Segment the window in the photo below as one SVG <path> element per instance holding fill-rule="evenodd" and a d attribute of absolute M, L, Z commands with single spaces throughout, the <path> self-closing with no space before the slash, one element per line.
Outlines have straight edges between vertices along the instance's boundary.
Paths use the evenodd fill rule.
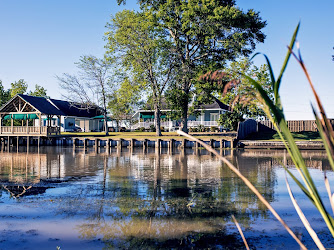
<path fill-rule="evenodd" d="M 210 121 L 217 121 L 219 118 L 219 114 L 217 113 L 211 113 L 210 116 Z"/>

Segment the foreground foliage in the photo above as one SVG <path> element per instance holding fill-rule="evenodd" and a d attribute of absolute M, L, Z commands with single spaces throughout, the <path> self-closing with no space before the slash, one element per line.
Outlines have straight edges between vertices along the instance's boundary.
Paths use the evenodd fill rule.
<path fill-rule="evenodd" d="M 329 162 L 334 171 L 334 131 L 327 117 L 319 97 L 316 92 L 307 70 L 300 54 L 296 55 L 293 51 L 299 27 L 298 25 L 293 35 L 283 66 L 277 79 L 275 77 L 269 59 L 265 56 L 269 69 L 274 98 L 272 99 L 258 81 L 249 76 L 244 75 L 253 85 L 258 90 L 258 99 L 262 102 L 264 111 L 273 124 L 281 140 L 283 141 L 300 176 L 296 176 L 285 166 L 286 171 L 295 182 L 314 205 L 321 215 L 334 239 L 334 221 L 332 214 L 334 211 L 334 199 L 329 182 L 325 175 L 324 182 L 327 189 L 329 201 L 332 211 L 328 211 L 324 204 L 324 201 L 319 192 L 309 171 L 293 136 L 289 129 L 284 115 L 279 92 L 280 85 L 289 60 L 291 56 L 295 57 L 302 68 L 305 74 L 313 92 L 321 115 L 320 117 L 313 106 L 312 106 L 320 136 L 324 144 Z M 268 201 L 264 198 L 248 179 L 244 177 L 236 167 L 223 157 L 218 154 L 214 149 L 202 142 L 198 141 L 200 143 L 224 162 L 258 197 L 265 206 L 269 209 L 301 247 L 302 249 L 306 249 L 305 245 L 301 242 L 282 219 L 271 206 Z M 293 195 L 290 186 L 286 178 L 287 189 L 292 202 L 300 218 L 311 237 L 319 249 L 326 249 L 323 245 L 302 211 Z M 178 132 L 185 136 L 192 137 L 182 132 Z"/>
<path fill-rule="evenodd" d="M 334 134 L 333 129 L 327 118 L 320 100 L 315 90 L 300 54 L 297 57 L 293 50 L 295 44 L 297 34 L 299 29 L 299 24 L 295 31 L 290 44 L 288 47 L 288 52 L 278 78 L 276 79 L 267 57 L 265 57 L 268 62 L 272 85 L 274 90 L 274 101 L 272 101 L 257 81 L 248 76 L 247 77 L 257 89 L 263 104 L 267 117 L 272 121 L 276 128 L 281 139 L 284 143 L 300 175 L 301 181 L 286 168 L 286 170 L 290 176 L 298 185 L 318 210 L 322 216 L 327 226 L 333 237 L 334 237 L 334 219 L 325 206 L 322 198 L 304 161 L 292 135 L 288 128 L 283 111 L 279 90 L 283 75 L 292 54 L 301 66 L 308 80 L 317 102 L 318 108 L 321 114 L 321 119 L 318 115 L 313 106 L 312 107 L 317 123 L 317 127 L 323 142 L 325 146 L 328 158 L 331 165 L 334 171 L 334 162 L 333 158 L 334 148 L 333 144 L 334 140 Z M 303 214 L 299 214 L 305 226 L 313 239 L 319 248 L 324 248 L 306 219 Z M 330 203 L 333 207 L 332 195 L 328 184 L 326 184 L 329 195 Z M 290 194 L 291 198 L 295 206 L 297 211 L 299 211 L 291 192 Z M 325 176 L 325 181 L 329 182 Z M 288 190 L 289 186 L 287 182 Z"/>

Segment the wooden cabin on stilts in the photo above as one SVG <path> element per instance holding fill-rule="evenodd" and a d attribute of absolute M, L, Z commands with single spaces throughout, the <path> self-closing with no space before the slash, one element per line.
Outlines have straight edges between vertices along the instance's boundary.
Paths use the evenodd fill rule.
<path fill-rule="evenodd" d="M 31 139 L 36 139 L 40 142 L 41 137 L 60 136 L 60 117 L 65 114 L 45 98 L 18 94 L 15 96 L 0 109 L 0 134 L 1 142 L 10 145 L 18 143 L 20 139 L 25 139 L 28 145 Z M 44 122 L 45 118 L 47 122 Z"/>

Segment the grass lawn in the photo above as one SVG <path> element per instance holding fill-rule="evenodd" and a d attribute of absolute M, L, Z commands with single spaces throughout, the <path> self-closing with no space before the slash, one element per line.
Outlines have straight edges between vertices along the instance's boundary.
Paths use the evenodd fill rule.
<path fill-rule="evenodd" d="M 107 138 L 117 139 L 122 138 L 127 139 L 132 138 L 140 140 L 147 139 L 157 139 L 159 138 L 163 140 L 174 139 L 180 139 L 184 137 L 179 135 L 178 136 L 177 132 L 162 132 L 162 136 L 160 137 L 156 136 L 156 132 L 109 132 L 109 136 Z M 105 133 L 103 132 L 80 132 L 76 133 L 68 132 L 63 132 L 60 134 L 65 136 L 82 137 L 105 137 Z M 210 133 L 196 133 L 195 137 L 204 140 L 214 139 L 218 140 L 225 137 L 229 137 L 231 133 L 229 133 L 225 135 L 223 133 L 218 135 L 210 135 Z"/>
<path fill-rule="evenodd" d="M 265 140 L 276 141 L 280 141 L 280 138 L 278 134 L 273 132 L 263 132 L 261 133 L 254 133 L 250 135 L 245 139 L 248 140 Z M 318 132 L 305 131 L 303 132 L 292 132 L 292 134 L 295 140 L 299 141 L 310 140 L 315 140 L 319 141 L 321 140 L 320 136 Z"/>

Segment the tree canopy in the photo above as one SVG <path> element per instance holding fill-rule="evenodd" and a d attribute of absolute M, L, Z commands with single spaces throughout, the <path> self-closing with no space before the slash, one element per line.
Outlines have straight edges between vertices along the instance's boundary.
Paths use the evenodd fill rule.
<path fill-rule="evenodd" d="M 208 71 L 218 69 L 223 67 L 227 61 L 232 60 L 241 55 L 246 56 L 250 54 L 255 48 L 256 43 L 264 41 L 265 37 L 262 31 L 266 24 L 261 18 L 258 13 L 253 10 L 249 10 L 245 12 L 235 5 L 235 1 L 231 0 L 218 0 L 206 1 L 202 0 L 186 1 L 176 0 L 172 1 L 154 0 L 144 0 L 139 2 L 141 8 L 147 12 L 147 18 L 153 22 L 160 28 L 172 45 L 170 52 L 174 54 L 175 60 L 175 66 L 178 70 L 177 75 L 177 83 L 172 90 L 177 96 L 171 99 L 177 101 L 177 106 L 181 108 L 183 124 L 183 130 L 187 132 L 187 126 L 188 106 L 190 99 L 194 81 L 198 80 L 198 76 Z M 117 1 L 123 3 L 126 1 Z"/>
<path fill-rule="evenodd" d="M 10 90 L 8 89 L 9 90 L 5 90 L 1 80 L 0 81 L 0 107 L 6 103 L 11 98 L 10 94 Z"/>
<path fill-rule="evenodd" d="M 49 98 L 49 96 L 47 94 L 47 90 L 43 87 L 39 85 L 36 84 L 35 86 L 35 90 L 33 91 L 31 91 L 27 94 L 33 96 L 42 97 Z"/>
<path fill-rule="evenodd" d="M 172 79 L 174 66 L 173 55 L 170 51 L 171 45 L 164 32 L 155 22 L 148 18 L 149 13 L 147 11 L 139 12 L 126 10 L 116 13 L 107 26 L 109 30 L 106 34 L 108 42 L 106 46 L 107 50 L 107 56 L 120 62 L 123 68 L 132 80 L 130 82 L 142 84 L 143 88 L 148 90 L 153 99 L 155 114 L 156 129 L 157 135 L 161 135 L 160 126 L 160 111 L 162 94 Z"/>
<path fill-rule="evenodd" d="M 116 121 L 118 128 L 120 121 L 126 121 L 131 122 L 131 120 L 127 117 L 132 114 L 134 110 L 134 108 L 138 106 L 141 100 L 142 89 L 141 85 L 135 82 L 131 82 L 130 78 L 125 77 L 117 89 L 112 92 L 108 97 L 109 101 L 108 104 L 108 108 L 112 115 L 112 119 Z"/>
<path fill-rule="evenodd" d="M 273 92 L 268 71 L 268 67 L 266 64 L 259 67 L 255 66 L 248 58 L 242 58 L 242 59 L 232 62 L 225 69 L 211 73 L 206 74 L 203 78 L 213 85 L 219 85 L 223 87 L 215 95 L 219 95 L 222 102 L 230 106 L 231 112 L 224 113 L 220 117 L 218 123 L 226 128 L 236 130 L 239 122 L 249 118 L 258 119 L 265 116 L 265 113 L 263 112 L 262 105 L 256 90 L 246 76 L 247 75 L 251 75 L 258 81 L 261 86 L 267 93 L 269 97 L 273 98 Z M 221 84 L 223 80 L 225 83 Z"/>
<path fill-rule="evenodd" d="M 13 97 L 18 94 L 23 94 L 27 91 L 28 85 L 23 79 L 18 80 L 20 81 L 16 81 L 13 83 L 11 83 L 10 94 L 11 97 Z"/>

